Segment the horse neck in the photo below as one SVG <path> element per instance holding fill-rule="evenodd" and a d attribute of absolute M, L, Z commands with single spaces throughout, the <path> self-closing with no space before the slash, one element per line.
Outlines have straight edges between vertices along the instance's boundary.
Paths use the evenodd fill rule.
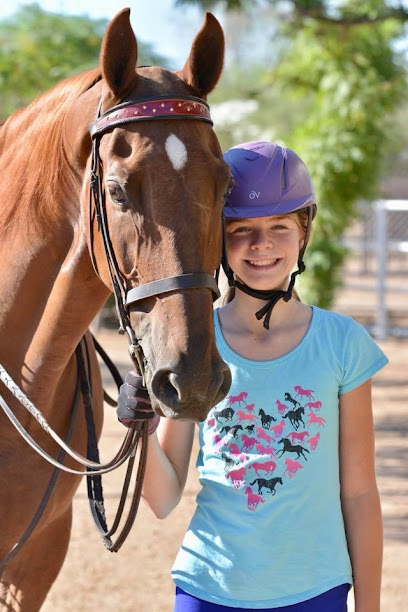
<path fill-rule="evenodd" d="M 44 240 L 39 238 L 31 241 L 30 248 L 17 239 L 11 243 L 11 239 L 3 241 L 0 250 L 3 271 L 1 280 L 2 294 L 0 312 L 0 332 L 2 339 L 0 350 L 0 362 L 19 383 L 28 390 L 32 399 L 40 399 L 44 393 L 51 394 L 62 374 L 80 339 L 84 334 L 92 320 L 108 297 L 109 291 L 97 278 L 93 272 L 87 249 L 86 241 L 81 228 L 71 232 L 68 240 L 66 228 L 63 234 L 53 238 L 53 243 L 59 245 L 58 251 Z"/>

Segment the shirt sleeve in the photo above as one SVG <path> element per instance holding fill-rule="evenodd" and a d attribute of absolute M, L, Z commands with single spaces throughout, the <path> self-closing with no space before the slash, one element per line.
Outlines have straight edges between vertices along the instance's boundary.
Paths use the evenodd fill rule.
<path fill-rule="evenodd" d="M 388 363 L 388 359 L 381 349 L 374 341 L 365 328 L 353 320 L 351 320 L 349 330 L 344 347 L 343 364 L 343 377 L 339 389 L 339 394 L 348 392 L 356 388 L 368 380 Z"/>

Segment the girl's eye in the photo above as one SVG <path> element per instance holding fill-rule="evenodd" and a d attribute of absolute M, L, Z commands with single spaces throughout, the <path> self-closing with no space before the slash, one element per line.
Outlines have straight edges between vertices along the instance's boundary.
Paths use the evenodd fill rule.
<path fill-rule="evenodd" d="M 232 233 L 242 233 L 250 231 L 250 228 L 246 226 L 239 226 L 234 229 Z"/>
<path fill-rule="evenodd" d="M 118 183 L 109 183 L 108 186 L 109 194 L 112 200 L 116 203 L 121 205 L 122 206 L 127 204 L 128 200 L 123 190 Z"/>

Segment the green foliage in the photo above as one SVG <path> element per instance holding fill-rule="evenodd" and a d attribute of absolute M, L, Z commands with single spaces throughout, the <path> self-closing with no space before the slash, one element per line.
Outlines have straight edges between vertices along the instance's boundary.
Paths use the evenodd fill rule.
<path fill-rule="evenodd" d="M 249 5 L 249 0 L 222 0 L 222 2 L 219 0 L 176 0 L 176 6 L 180 6 L 190 4 L 198 4 L 202 9 L 206 10 L 210 10 L 214 8 L 218 4 L 223 4 L 229 10 L 240 9 L 244 8 L 246 4 Z"/>
<path fill-rule="evenodd" d="M 76 16 L 62 15 L 44 11 L 36 4 L 24 6 L 11 17 L 0 22 L 0 85 L 2 93 L 0 104 L 0 117 L 4 118 L 16 109 L 26 104 L 36 96 L 67 76 L 98 66 L 101 41 L 108 21 L 104 19 L 93 20 L 85 16 Z M 139 45 L 140 64 L 161 63 L 163 59 L 152 52 L 150 46 L 143 43 Z"/>
<path fill-rule="evenodd" d="M 392 47 L 392 42 L 402 27 L 396 22 L 382 22 L 358 25 L 344 31 L 337 26 L 322 28 L 321 24 L 311 21 L 295 34 L 292 44 L 275 77 L 286 85 L 287 95 L 308 99 L 307 113 L 302 115 L 293 133 L 286 140 L 304 159 L 311 171 L 318 199 L 319 213 L 315 223 L 314 238 L 307 254 L 308 270 L 306 292 L 307 299 L 324 307 L 331 306 L 335 289 L 342 283 L 338 272 L 346 254 L 340 245 L 341 235 L 355 217 L 355 202 L 360 199 L 370 200 L 378 196 L 379 181 L 388 156 L 393 149 L 397 138 L 392 119 L 405 94 L 405 74 Z"/>

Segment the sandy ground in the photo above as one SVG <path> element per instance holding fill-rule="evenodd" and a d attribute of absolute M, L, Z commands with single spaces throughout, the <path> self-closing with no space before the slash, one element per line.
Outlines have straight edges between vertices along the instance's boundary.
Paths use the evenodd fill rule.
<path fill-rule="evenodd" d="M 85 483 L 81 485 L 74 502 L 74 522 L 70 547 L 64 566 L 43 607 L 44 612 L 171 612 L 173 599 L 173 587 L 169 571 L 193 511 L 198 484 L 193 460 L 183 499 L 178 508 L 164 521 L 157 520 L 143 502 L 131 535 L 117 555 L 107 552 L 94 528 L 88 507 Z M 408 399 L 407 365 L 408 361 L 408 341 L 393 338 L 379 343 L 392 363 L 377 375 L 373 387 L 374 408 L 377 437 L 377 470 L 384 517 L 385 535 L 385 549 L 382 606 L 383 612 L 402 612 L 407 609 L 408 591 L 408 451 L 407 439 L 408 431 L 407 411 Z M 113 331 L 101 329 L 96 335 L 122 372 L 126 372 L 130 365 L 125 339 Z M 113 408 L 107 407 L 101 449 L 102 459 L 111 458 L 123 438 L 123 430 L 117 422 Z M 123 475 L 116 472 L 105 477 L 104 486 L 105 498 L 108 514 L 115 508 L 118 499 Z M 341 295 L 336 310 L 346 311 L 350 301 L 342 302 Z M 111 384 L 108 374 L 103 370 L 106 385 Z M 362 305 L 357 295 L 352 303 Z M 349 610 L 354 610 L 351 594 Z"/>

